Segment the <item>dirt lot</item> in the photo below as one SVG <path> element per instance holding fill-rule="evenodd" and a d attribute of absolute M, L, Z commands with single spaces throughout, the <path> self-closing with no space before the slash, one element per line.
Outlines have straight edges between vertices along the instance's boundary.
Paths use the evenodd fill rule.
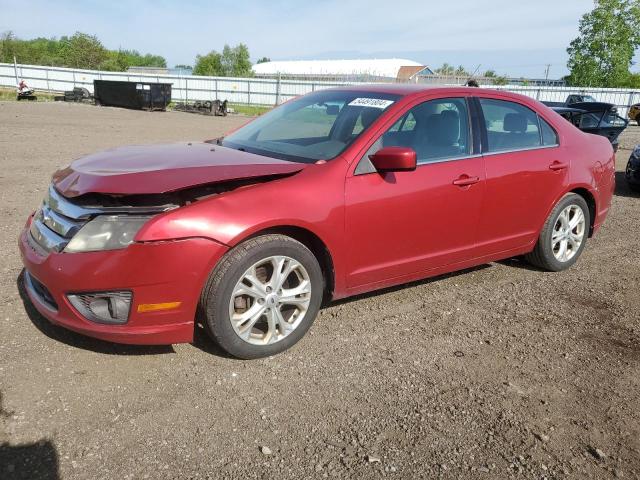
<path fill-rule="evenodd" d="M 216 118 L 178 113 L 148 113 L 78 105 L 0 102 L 0 244 L 2 248 L 0 320 L 0 479 L 285 478 L 640 478 L 640 259 L 637 242 L 640 237 L 640 201 L 620 180 L 609 219 L 573 270 L 556 274 L 536 271 L 514 260 L 337 303 L 323 310 L 308 336 L 288 353 L 260 361 L 242 361 L 226 358 L 204 337 L 193 344 L 148 348 L 120 346 L 99 342 L 52 327 L 22 300 L 17 281 L 22 270 L 15 240 L 28 214 L 40 201 L 54 169 L 81 155 L 116 145 L 214 137 L 246 120 L 240 117 Z M 617 167 L 622 171 L 632 145 L 640 142 L 640 126 L 625 131 Z"/>

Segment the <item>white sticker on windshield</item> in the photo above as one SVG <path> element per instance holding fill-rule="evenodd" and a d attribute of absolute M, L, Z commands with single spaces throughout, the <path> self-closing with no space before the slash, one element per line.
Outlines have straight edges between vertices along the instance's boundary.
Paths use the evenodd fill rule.
<path fill-rule="evenodd" d="M 387 108 L 390 105 L 394 103 L 394 101 L 390 100 L 374 98 L 357 98 L 353 100 L 347 105 L 354 106 L 369 107 L 383 109 Z"/>

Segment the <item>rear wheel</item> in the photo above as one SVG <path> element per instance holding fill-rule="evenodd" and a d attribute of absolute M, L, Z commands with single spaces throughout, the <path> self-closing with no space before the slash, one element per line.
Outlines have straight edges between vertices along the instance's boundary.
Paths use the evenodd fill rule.
<path fill-rule="evenodd" d="M 313 253 L 301 243 L 285 235 L 264 235 L 246 241 L 227 253 L 212 272 L 201 296 L 201 309 L 204 314 L 203 322 L 210 336 L 227 352 L 237 357 L 247 359 L 264 357 L 284 351 L 300 340 L 312 324 L 318 312 L 323 294 L 323 279 L 321 269 Z"/>
<path fill-rule="evenodd" d="M 544 225 L 534 250 L 524 257 L 532 264 L 549 271 L 561 271 L 570 267 L 577 261 L 585 246 L 588 235 L 591 220 L 588 205 L 582 196 L 572 193 L 564 196 L 553 209 Z"/>

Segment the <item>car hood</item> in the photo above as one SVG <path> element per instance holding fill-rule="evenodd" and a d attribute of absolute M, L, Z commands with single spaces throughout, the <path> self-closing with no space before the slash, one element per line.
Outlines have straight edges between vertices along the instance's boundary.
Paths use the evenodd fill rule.
<path fill-rule="evenodd" d="M 295 173 L 305 168 L 306 164 L 285 161 L 257 155 L 203 142 L 194 142 L 160 145 L 120 147 L 83 157 L 56 172 L 53 177 L 53 183 L 56 189 L 66 197 L 74 197 L 90 193 L 98 193 L 118 195 L 153 194 L 170 192 L 202 185 L 267 176 L 278 176 Z"/>

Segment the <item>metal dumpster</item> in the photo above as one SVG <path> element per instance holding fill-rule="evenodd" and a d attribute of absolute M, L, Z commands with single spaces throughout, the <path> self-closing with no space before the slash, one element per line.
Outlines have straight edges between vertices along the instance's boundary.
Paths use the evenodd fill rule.
<path fill-rule="evenodd" d="M 113 106 L 127 108 L 149 110 L 149 111 L 158 110 L 164 111 L 171 100 L 171 84 L 167 83 L 155 83 L 101 80 L 94 80 L 94 95 L 96 105 Z"/>

